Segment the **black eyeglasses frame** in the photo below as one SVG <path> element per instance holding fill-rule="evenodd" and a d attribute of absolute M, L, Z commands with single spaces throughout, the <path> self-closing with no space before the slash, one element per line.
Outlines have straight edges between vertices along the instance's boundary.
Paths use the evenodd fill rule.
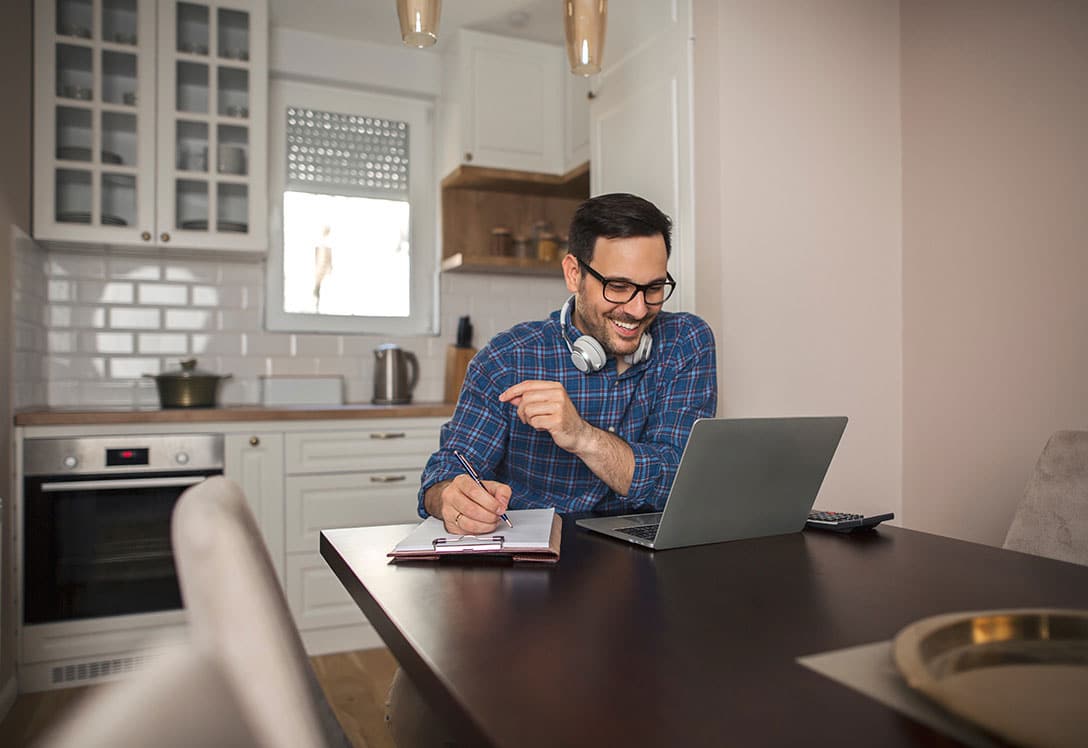
<path fill-rule="evenodd" d="M 668 272 L 666 272 L 666 281 L 662 282 L 658 281 L 650 284 L 638 284 L 626 279 L 608 278 L 599 273 L 581 258 L 575 257 L 580 266 L 601 283 L 603 297 L 608 303 L 619 304 L 629 303 L 642 291 L 644 303 L 648 306 L 655 307 L 663 305 L 671 296 L 675 290 L 676 282 Z M 616 301 L 607 297 L 606 292 L 609 283 L 620 283 L 635 287 L 629 298 L 624 301 Z M 663 299 L 658 302 L 652 302 L 647 299 L 646 294 L 647 289 L 660 285 L 668 289 Z"/>

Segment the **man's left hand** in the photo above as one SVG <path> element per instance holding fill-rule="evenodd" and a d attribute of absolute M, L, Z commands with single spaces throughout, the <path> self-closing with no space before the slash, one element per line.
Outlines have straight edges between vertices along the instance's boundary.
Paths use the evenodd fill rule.
<path fill-rule="evenodd" d="M 509 388 L 500 394 L 498 399 L 516 406 L 519 420 L 535 429 L 548 431 L 556 445 L 569 452 L 577 453 L 585 441 L 590 438 L 592 427 L 580 417 L 562 383 L 540 380 L 525 380 Z"/>

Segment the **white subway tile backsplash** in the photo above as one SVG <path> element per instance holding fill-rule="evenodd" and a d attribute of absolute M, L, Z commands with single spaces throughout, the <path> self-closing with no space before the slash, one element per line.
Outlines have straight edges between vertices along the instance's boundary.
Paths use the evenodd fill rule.
<path fill-rule="evenodd" d="M 169 284 L 140 283 L 138 287 L 138 303 L 144 305 L 165 305 L 183 306 L 189 303 L 188 294 L 188 287 L 184 285 Z"/>
<path fill-rule="evenodd" d="M 292 356 L 290 335 L 279 333 L 248 332 L 243 335 L 243 348 L 245 356 Z"/>
<path fill-rule="evenodd" d="M 49 255 L 46 271 L 49 277 L 65 277 L 95 279 L 103 279 L 107 277 L 105 258 L 86 254 L 66 254 L 54 253 Z"/>
<path fill-rule="evenodd" d="M 110 328 L 156 330 L 162 327 L 160 310 L 156 308 L 138 307 L 114 307 L 109 310 Z"/>
<path fill-rule="evenodd" d="M 239 356 L 244 353 L 244 333 L 217 333 L 207 334 L 199 333 L 190 335 L 190 349 L 194 355 L 207 354 L 212 355 L 219 354 L 224 355 Z"/>
<path fill-rule="evenodd" d="M 206 283 L 215 284 L 218 280 L 218 265 L 211 263 L 194 261 L 184 264 L 180 261 L 172 261 L 163 265 L 162 276 L 164 280 L 191 283 Z"/>
<path fill-rule="evenodd" d="M 209 330 L 214 328 L 215 314 L 209 310 L 183 309 L 167 309 L 164 313 L 164 322 L 163 327 L 168 330 Z"/>
<path fill-rule="evenodd" d="M 350 402 L 369 402 L 373 395 L 374 348 L 389 341 L 417 354 L 422 374 L 413 395 L 416 401 L 436 401 L 443 398 L 445 351 L 455 340 L 458 317 L 469 314 L 475 329 L 474 346 L 480 349 L 494 334 L 526 319 L 543 318 L 567 299 L 564 283 L 531 278 L 443 274 L 440 278 L 442 303 L 439 336 L 387 337 L 376 335 L 290 334 L 263 330 L 264 265 L 230 260 L 116 256 L 99 257 L 56 251 L 46 253 L 28 240 L 29 249 L 18 256 L 15 336 L 17 349 L 32 352 L 18 366 L 16 397 L 46 399 L 49 405 L 157 405 L 155 383 L 139 375 L 176 369 L 181 356 L 198 356 L 201 369 L 234 376 L 225 382 L 219 400 L 224 403 L 258 403 L 260 374 L 339 374 L 345 378 L 345 395 Z M 42 369 L 44 381 L 35 390 L 25 372 Z"/>
<path fill-rule="evenodd" d="M 109 277 L 116 279 L 155 281 L 162 279 L 162 270 L 161 265 L 158 261 L 139 258 L 127 258 L 113 257 L 109 259 L 108 266 Z"/>
<path fill-rule="evenodd" d="M 142 354 L 185 354 L 189 352 L 188 345 L 189 341 L 187 334 L 155 332 L 157 333 L 142 333 L 137 336 L 137 351 Z"/>
<path fill-rule="evenodd" d="M 254 309 L 240 309 L 238 310 L 220 310 L 216 313 L 218 329 L 226 331 L 241 331 L 260 330 L 263 326 L 261 317 L 258 311 Z M 287 334 L 280 334 L 286 338 Z"/>
<path fill-rule="evenodd" d="M 263 283 L 264 277 L 264 264 L 223 262 L 220 266 L 218 281 L 221 285 L 244 285 L 251 286 Z"/>
<path fill-rule="evenodd" d="M 60 327 L 73 327 L 72 308 L 71 306 L 52 304 L 47 307 L 47 315 L 48 325 L 55 328 Z"/>
<path fill-rule="evenodd" d="M 51 279 L 47 285 L 47 299 L 51 302 L 65 302 L 73 300 L 73 287 L 71 282 L 67 280 Z"/>
<path fill-rule="evenodd" d="M 79 334 L 80 340 L 80 350 L 88 353 L 111 354 L 130 354 L 135 351 L 134 334 L 125 332 L 84 332 Z"/>
<path fill-rule="evenodd" d="M 71 353 L 75 351 L 76 347 L 76 335 L 74 331 L 68 330 L 50 330 L 47 336 L 47 351 L 54 353 Z"/>
<path fill-rule="evenodd" d="M 86 280 L 79 280 L 76 287 L 76 298 L 80 301 L 86 303 L 132 304 L 134 300 L 134 287 L 132 283 L 116 281 L 105 282 Z"/>
<path fill-rule="evenodd" d="M 306 357 L 296 357 L 292 356 L 284 357 L 281 356 L 277 357 L 269 357 L 270 367 L 272 375 L 307 375 L 320 373 L 316 370 L 314 359 Z"/>
<path fill-rule="evenodd" d="M 322 356 L 339 356 L 341 348 L 341 339 L 339 335 L 300 334 L 295 336 L 296 340 L 295 345 L 294 355 L 311 357 Z"/>
<path fill-rule="evenodd" d="M 205 306 L 218 307 L 221 303 L 221 290 L 213 286 L 201 285 L 196 285 L 191 288 L 192 294 L 192 298 L 191 302 L 193 306 Z"/>
<path fill-rule="evenodd" d="M 115 379 L 141 379 L 145 373 L 158 374 L 163 370 L 162 362 L 159 358 L 151 357 L 113 357 L 108 360 L 110 376 Z"/>

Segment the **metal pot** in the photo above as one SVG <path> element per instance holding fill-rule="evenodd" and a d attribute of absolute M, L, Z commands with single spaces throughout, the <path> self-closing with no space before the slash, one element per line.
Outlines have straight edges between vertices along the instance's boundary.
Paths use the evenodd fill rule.
<path fill-rule="evenodd" d="M 196 368 L 197 359 L 181 360 L 181 369 L 156 375 L 148 374 L 142 376 L 155 379 L 162 408 L 214 407 L 217 403 L 217 393 L 220 382 L 233 375 L 216 375 Z"/>

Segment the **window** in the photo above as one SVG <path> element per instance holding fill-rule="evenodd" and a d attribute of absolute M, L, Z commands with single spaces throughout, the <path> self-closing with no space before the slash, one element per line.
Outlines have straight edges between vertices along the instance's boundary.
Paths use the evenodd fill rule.
<path fill-rule="evenodd" d="M 426 334 L 437 332 L 435 211 L 433 205 L 431 106 L 421 101 L 292 81 L 273 80 L 271 88 L 271 243 L 267 273 L 266 322 L 269 330 L 320 332 L 351 332 L 389 335 Z"/>

